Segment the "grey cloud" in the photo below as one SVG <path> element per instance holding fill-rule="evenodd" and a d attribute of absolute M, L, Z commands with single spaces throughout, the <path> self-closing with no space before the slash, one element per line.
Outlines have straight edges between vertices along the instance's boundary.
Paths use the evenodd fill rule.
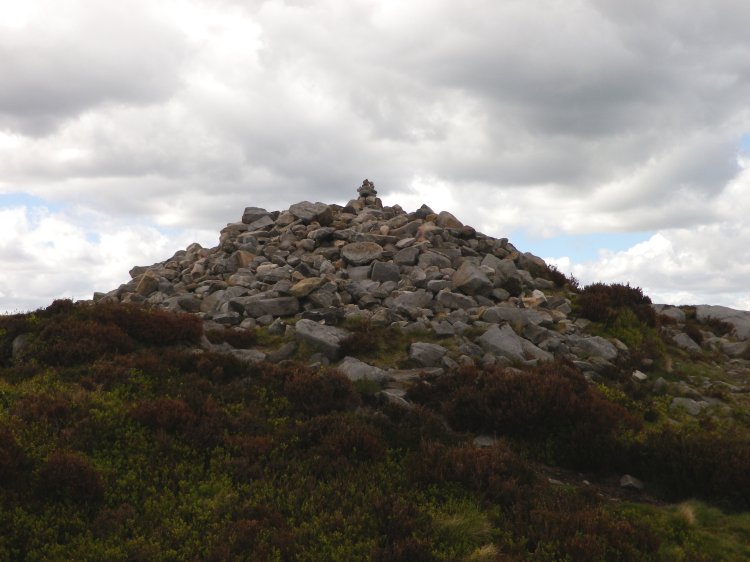
<path fill-rule="evenodd" d="M 28 28 L 4 31 L 0 38 L 0 73 L 5 77 L 0 91 L 0 127 L 36 136 L 48 134 L 64 121 L 103 104 L 147 105 L 164 101 L 180 86 L 180 70 L 188 51 L 181 35 L 169 25 L 149 17 L 138 4 L 95 3 L 78 7 L 78 13 L 62 14 L 57 10 L 77 9 L 68 5 L 53 7 L 49 22 L 36 19 Z"/>

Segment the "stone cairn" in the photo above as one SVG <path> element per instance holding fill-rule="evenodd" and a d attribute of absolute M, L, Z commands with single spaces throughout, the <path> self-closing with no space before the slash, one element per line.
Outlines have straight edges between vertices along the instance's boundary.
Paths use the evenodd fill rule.
<path fill-rule="evenodd" d="M 447 211 L 436 213 L 426 205 L 409 214 L 399 206 L 383 206 L 372 181 L 364 180 L 356 198 L 344 206 L 305 201 L 291 205 L 288 210 L 271 212 L 257 207 L 246 208 L 240 221 L 228 224 L 220 233 L 218 246 L 208 249 L 194 243 L 162 262 L 130 270 L 131 280 L 110 293 L 96 293 L 94 301 L 144 304 L 200 315 L 206 327 L 227 327 L 241 331 L 265 325 L 271 332 L 292 334 L 281 348 L 267 353 L 256 350 L 236 350 L 223 343 L 225 350 L 249 361 L 286 359 L 295 352 L 296 342 L 305 341 L 319 351 L 314 360 L 334 363 L 352 378 L 398 378 L 354 358 L 340 358 L 341 342 L 350 334 L 340 325 L 343 318 L 359 318 L 381 326 L 394 325 L 407 332 L 429 331 L 439 338 L 454 338 L 452 346 L 416 341 L 409 347 L 409 357 L 418 368 L 439 370 L 463 364 L 531 364 L 561 356 L 574 362 L 591 379 L 611 373 L 618 357 L 629 352 L 620 341 L 589 335 L 583 331 L 589 321 L 573 318 L 571 303 L 562 296 L 556 296 L 547 265 L 539 257 L 518 251 L 511 243 L 476 232 Z M 662 307 L 661 313 L 678 314 L 678 308 Z M 729 341 L 720 341 L 717 345 L 731 346 Z M 213 348 L 205 339 L 204 347 Z"/>

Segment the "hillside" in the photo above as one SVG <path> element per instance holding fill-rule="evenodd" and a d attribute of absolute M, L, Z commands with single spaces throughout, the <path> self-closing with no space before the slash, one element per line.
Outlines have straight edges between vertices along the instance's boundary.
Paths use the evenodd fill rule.
<path fill-rule="evenodd" d="M 367 179 L 347 206 L 300 202 L 281 212 L 248 207 L 239 222 L 226 225 L 215 249 L 193 245 L 160 263 L 132 269 L 130 281 L 87 302 L 58 301 L 33 313 L 0 317 L 0 560 L 747 560 L 750 529 L 750 408 L 750 314 L 721 307 L 654 305 L 640 289 L 623 284 L 583 286 L 508 242 L 478 233 L 448 212 L 383 206 Z"/>

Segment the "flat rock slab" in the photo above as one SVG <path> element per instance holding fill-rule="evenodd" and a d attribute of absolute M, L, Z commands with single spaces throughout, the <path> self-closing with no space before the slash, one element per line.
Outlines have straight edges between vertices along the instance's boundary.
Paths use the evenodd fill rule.
<path fill-rule="evenodd" d="M 353 265 L 366 265 L 381 257 L 383 253 L 383 247 L 376 243 L 372 242 L 354 242 L 344 246 L 341 250 L 342 257 L 349 263 Z"/>
<path fill-rule="evenodd" d="M 295 325 L 295 333 L 297 339 L 308 343 L 328 357 L 331 360 L 337 360 L 339 355 L 341 344 L 351 333 L 338 327 L 321 324 L 307 319 L 301 319 Z"/>
<path fill-rule="evenodd" d="M 384 382 L 388 377 L 385 371 L 375 366 L 370 365 L 353 357 L 346 356 L 336 368 L 353 382 L 360 380 L 371 380 L 377 382 Z"/>
<path fill-rule="evenodd" d="M 330 206 L 321 202 L 312 203 L 308 201 L 304 201 L 292 205 L 289 209 L 289 213 L 290 213 L 297 218 L 305 222 L 317 221 L 322 225 L 328 225 L 332 219 L 332 212 Z"/>
<path fill-rule="evenodd" d="M 256 221 L 261 218 L 269 216 L 268 211 L 262 208 L 254 207 L 246 207 L 243 214 L 242 219 L 242 223 L 246 224 L 250 224 Z"/>
<path fill-rule="evenodd" d="M 750 312 L 737 310 L 723 306 L 711 305 L 699 305 L 695 307 L 696 311 L 696 317 L 699 322 L 705 322 L 711 318 L 721 320 L 734 326 L 737 337 L 744 340 L 750 339 Z"/>
<path fill-rule="evenodd" d="M 480 346 L 486 351 L 491 353 L 496 356 L 505 357 L 512 360 L 520 361 L 524 361 L 522 339 L 513 330 L 510 326 L 506 325 L 500 327 L 493 325 L 481 336 L 477 340 Z"/>
<path fill-rule="evenodd" d="M 419 366 L 426 367 L 435 367 L 440 366 L 443 358 L 447 354 L 447 349 L 439 345 L 430 343 L 418 342 L 410 344 L 409 353 L 409 359 Z"/>
<path fill-rule="evenodd" d="M 493 284 L 479 266 L 469 261 L 464 261 L 451 278 L 452 288 L 469 295 L 487 294 L 492 290 Z"/>
<path fill-rule="evenodd" d="M 694 353 L 701 353 L 702 349 L 688 334 L 680 332 L 672 336 L 672 339 L 677 346 L 686 351 Z"/>

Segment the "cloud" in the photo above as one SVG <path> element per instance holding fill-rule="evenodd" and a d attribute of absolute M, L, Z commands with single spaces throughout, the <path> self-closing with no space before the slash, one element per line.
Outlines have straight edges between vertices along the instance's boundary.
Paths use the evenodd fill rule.
<path fill-rule="evenodd" d="M 110 224 L 105 218 L 71 212 L 53 212 L 44 207 L 17 206 L 0 210 L 0 313 L 32 310 L 59 298 L 90 299 L 95 290 L 107 292 L 129 279 L 128 272 L 135 264 L 148 265 L 165 259 L 194 240 L 203 238 L 206 245 L 206 232 L 163 233 L 149 226 Z"/>
<path fill-rule="evenodd" d="M 107 104 L 149 105 L 167 100 L 180 82 L 180 66 L 187 54 L 184 42 L 166 21 L 159 21 L 152 17 L 143 2 L 105 3 L 66 0 L 61 2 L 35 2 L 26 22 L 4 29 L 0 37 L 0 73 L 7 78 L 0 92 L 0 126 L 32 136 L 42 136 L 52 131 L 64 121 Z"/>
<path fill-rule="evenodd" d="M 688 232 L 725 233 L 745 221 L 733 208 L 748 208 L 747 196 L 735 186 L 744 172 L 737 159 L 740 143 L 750 130 L 750 42 L 747 38 L 750 6 L 742 0 L 627 2 L 609 0 L 473 2 L 471 8 L 448 0 L 254 1 L 167 0 L 156 4 L 138 1 L 118 5 L 87 0 L 1 2 L 0 72 L 9 78 L 0 92 L 0 192 L 22 191 L 50 202 L 108 216 L 111 223 L 216 231 L 250 204 L 277 210 L 303 199 L 346 202 L 365 176 L 374 181 L 386 201 L 447 210 L 486 233 L 500 238 L 520 229 L 534 236 L 649 231 L 665 236 L 679 256 Z M 665 268 L 659 287 L 682 283 L 674 269 Z M 634 257 L 610 257 L 636 268 Z M 696 258 L 709 247 L 690 243 Z"/>

